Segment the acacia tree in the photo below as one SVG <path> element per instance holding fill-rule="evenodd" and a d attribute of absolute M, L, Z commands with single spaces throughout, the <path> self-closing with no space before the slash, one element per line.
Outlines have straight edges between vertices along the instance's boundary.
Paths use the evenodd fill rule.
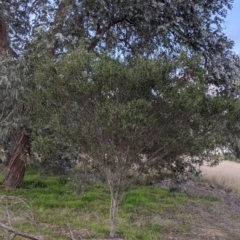
<path fill-rule="evenodd" d="M 182 171 L 194 170 L 193 163 L 184 168 L 183 155 L 202 158 L 203 154 L 211 158 L 207 153 L 215 148 L 224 146 L 227 142 L 227 136 L 225 132 L 227 128 L 227 115 L 223 113 L 230 105 L 236 108 L 235 101 L 221 97 L 211 98 L 206 95 L 204 68 L 200 68 L 198 58 L 187 59 L 186 56 L 176 60 L 163 59 L 153 60 L 144 60 L 140 58 L 134 58 L 127 61 L 112 59 L 106 55 L 90 53 L 80 48 L 56 61 L 46 58 L 44 62 L 37 65 L 35 75 L 32 81 L 34 88 L 25 96 L 29 106 L 34 106 L 29 127 L 34 130 L 32 134 L 32 147 L 38 152 L 46 154 L 57 148 L 59 140 L 63 141 L 71 148 L 77 148 L 88 156 L 86 164 L 90 164 L 93 168 L 98 170 L 106 180 L 110 190 L 111 196 L 110 218 L 111 222 L 110 236 L 115 237 L 118 207 L 121 199 L 137 178 L 152 170 L 158 175 L 162 172 L 170 171 L 181 163 L 183 167 Z M 191 78 L 192 83 L 178 77 L 176 72 L 183 67 L 192 73 Z M 51 134 L 45 134 L 42 130 L 47 123 L 53 130 Z M 134 175 L 129 178 L 129 171 L 135 171 Z"/>
<path fill-rule="evenodd" d="M 8 51 L 14 57 L 14 61 L 9 63 L 8 67 L 13 66 L 8 76 L 8 87 L 3 86 L 7 92 L 2 98 L 9 97 L 13 104 L 13 108 L 16 109 L 16 95 L 19 99 L 24 95 L 22 90 L 23 74 L 25 80 L 31 81 L 34 71 L 31 60 L 40 58 L 46 50 L 52 58 L 57 58 L 70 49 L 78 46 L 80 40 L 84 42 L 87 50 L 99 52 L 103 48 L 113 55 L 120 54 L 124 56 L 130 56 L 136 54 L 150 58 L 152 54 L 178 56 L 183 46 L 187 49 L 189 54 L 199 53 L 208 73 L 205 81 L 224 86 L 225 92 L 229 92 L 231 84 L 235 81 L 236 77 L 235 55 L 231 51 L 233 44 L 223 33 L 223 25 L 226 14 L 226 9 L 231 9 L 233 0 L 215 0 L 208 2 L 195 0 L 186 2 L 175 0 L 168 1 L 162 0 L 145 1 L 141 0 L 128 2 L 111 0 L 106 1 L 74 0 L 53 0 L 49 1 L 37 0 L 11 0 L 0 2 L 0 16 L 6 27 L 5 35 L 9 41 Z M 5 186 L 19 187 L 25 174 L 10 174 L 13 170 L 9 167 L 9 180 L 5 182 Z M 18 156 L 28 152 L 22 149 L 29 149 L 30 144 L 28 140 L 15 147 Z M 21 117 L 24 113 L 20 111 L 18 121 L 14 121 L 15 127 L 11 124 L 6 128 L 3 124 L 1 128 L 15 130 L 19 124 Z M 10 165 L 17 171 L 21 158 L 17 157 L 15 163 Z M 1 64 L 1 76 L 6 77 L 4 64 Z M 10 176 L 20 176 L 16 183 Z M 24 134 L 30 131 L 23 128 L 20 132 Z M 21 81 L 16 81 L 17 74 Z M 15 131 L 15 139 L 19 139 Z M 14 151 L 10 155 L 15 156 Z M 18 69 L 19 63 L 22 67 Z"/>

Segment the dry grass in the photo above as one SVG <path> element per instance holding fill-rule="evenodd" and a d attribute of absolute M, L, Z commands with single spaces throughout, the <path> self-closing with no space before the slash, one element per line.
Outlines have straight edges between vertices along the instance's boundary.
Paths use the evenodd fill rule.
<path fill-rule="evenodd" d="M 233 162 L 229 161 L 223 161 L 217 166 L 212 167 L 206 166 L 201 167 L 203 174 L 204 179 L 208 180 L 224 188 L 225 190 L 233 192 L 240 196 L 240 163 Z"/>

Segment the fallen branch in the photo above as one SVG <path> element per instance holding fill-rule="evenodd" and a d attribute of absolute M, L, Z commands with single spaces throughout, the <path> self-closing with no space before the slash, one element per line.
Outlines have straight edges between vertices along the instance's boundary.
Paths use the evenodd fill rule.
<path fill-rule="evenodd" d="M 40 240 L 40 239 L 28 234 L 20 232 L 14 229 L 13 228 L 6 225 L 2 223 L 0 223 L 0 227 L 11 233 L 15 234 L 15 236 L 20 236 L 27 239 L 34 240 Z"/>
<path fill-rule="evenodd" d="M 73 232 L 72 232 L 70 224 L 66 218 L 64 219 L 68 222 L 66 224 L 70 233 L 69 234 L 65 234 L 72 240 L 76 240 L 74 237 Z M 83 239 L 81 237 L 80 235 L 80 239 Z"/>

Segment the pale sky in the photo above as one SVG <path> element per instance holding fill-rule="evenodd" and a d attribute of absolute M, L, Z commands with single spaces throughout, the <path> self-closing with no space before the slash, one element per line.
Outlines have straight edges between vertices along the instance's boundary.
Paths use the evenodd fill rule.
<path fill-rule="evenodd" d="M 234 0 L 233 7 L 231 11 L 228 11 L 225 26 L 226 27 L 225 32 L 229 39 L 233 40 L 235 42 L 234 51 L 238 54 L 240 54 L 240 0 Z"/>

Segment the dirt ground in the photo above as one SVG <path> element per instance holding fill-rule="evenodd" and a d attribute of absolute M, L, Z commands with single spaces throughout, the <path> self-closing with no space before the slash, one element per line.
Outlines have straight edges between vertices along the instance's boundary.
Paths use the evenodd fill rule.
<path fill-rule="evenodd" d="M 216 185 L 201 181 L 202 182 L 194 182 L 187 188 L 186 193 L 190 198 L 199 197 L 203 199 L 210 199 L 209 204 L 199 202 L 192 204 L 187 204 L 182 206 L 178 206 L 176 210 L 172 210 L 168 215 L 168 219 L 159 217 L 155 221 L 162 226 L 166 225 L 166 233 L 159 237 L 160 240 L 236 240 L 240 240 L 240 197 L 228 192 Z M 184 225 L 188 227 L 181 232 L 179 230 L 179 225 Z M 167 188 L 168 186 L 164 183 L 160 186 Z"/>
<path fill-rule="evenodd" d="M 161 240 L 213 240 L 211 239 L 220 240 L 240 240 L 240 197 L 226 191 L 218 186 L 206 181 L 198 181 L 193 183 L 187 188 L 186 193 L 190 198 L 199 197 L 205 201 L 205 204 L 198 201 L 194 201 L 191 204 L 187 203 L 186 204 L 177 206 L 176 209 L 169 211 L 169 215 L 161 217 L 160 216 L 153 220 L 164 227 L 166 226 L 165 234 L 161 234 L 159 238 Z M 80 236 L 87 236 L 87 229 L 73 229 L 73 235 L 78 239 L 84 239 Z M 51 231 L 59 233 L 65 232 L 64 229 L 53 227 Z M 179 230 L 179 225 L 186 226 L 186 229 Z M 168 187 L 164 182 L 160 187 Z M 208 205 L 206 204 L 206 197 L 210 200 Z M 47 227 L 51 229 L 51 226 Z M 151 240 L 150 238 L 145 240 Z"/>
<path fill-rule="evenodd" d="M 188 188 L 186 192 L 190 197 L 199 196 L 199 197 L 213 199 L 213 201 L 209 204 L 202 204 L 200 203 L 192 205 L 185 205 L 179 209 L 179 207 L 176 211 L 169 214 L 169 219 L 172 225 L 173 232 L 169 228 L 169 232 L 161 236 L 160 240 L 165 240 L 169 239 L 176 240 L 208 240 L 212 239 L 221 240 L 240 240 L 240 197 L 237 196 L 231 193 L 229 193 L 217 186 L 206 182 L 193 182 Z M 186 233 L 174 233 L 174 225 L 179 223 L 179 222 L 183 223 L 187 226 L 189 226 L 190 231 L 186 231 Z"/>

